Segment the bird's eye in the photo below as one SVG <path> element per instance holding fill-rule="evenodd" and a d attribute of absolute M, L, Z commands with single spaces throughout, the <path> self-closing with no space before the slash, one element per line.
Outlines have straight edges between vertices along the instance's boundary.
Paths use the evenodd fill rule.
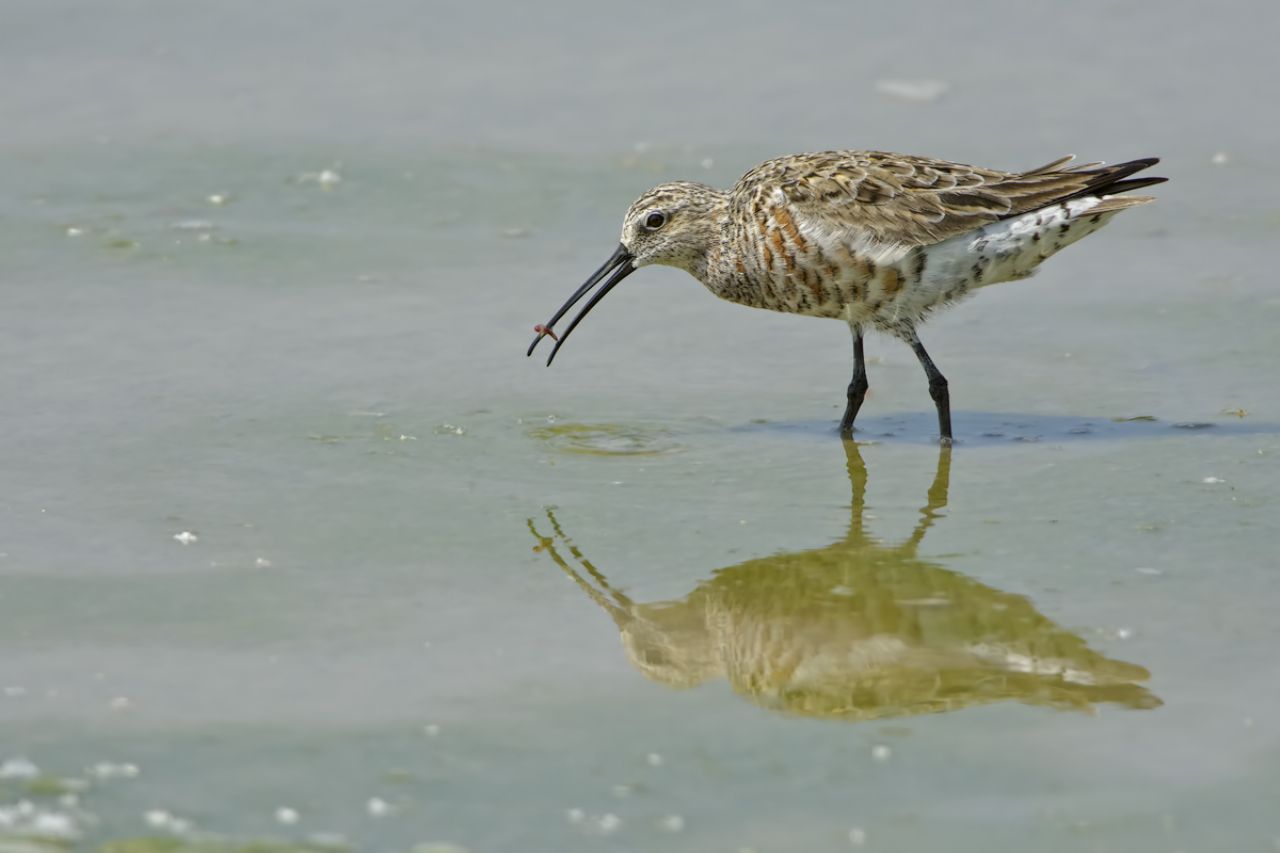
<path fill-rule="evenodd" d="M 667 216 L 665 212 L 661 211 L 653 211 L 647 215 L 644 221 L 644 226 L 647 230 L 656 231 L 665 225 L 667 221 Z"/>

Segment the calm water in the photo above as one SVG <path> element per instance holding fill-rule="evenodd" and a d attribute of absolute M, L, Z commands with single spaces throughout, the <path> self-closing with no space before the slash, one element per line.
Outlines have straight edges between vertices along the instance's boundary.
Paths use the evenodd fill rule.
<path fill-rule="evenodd" d="M 1271 171 L 1280 134 L 1274 4 L 1086 4 L 1076 9 L 900 3 L 859 17 L 844 4 L 747 5 L 733 15 L 671 2 L 611 11 L 583 1 L 480 9 L 458 4 L 9 2 L 0 11 L 0 152 L 6 178 L 0 208 L 0 851 L 306 849 L 418 851 L 1271 850 L 1280 840 L 1280 680 L 1275 573 L 1280 524 L 1280 302 L 1271 259 L 1280 229 Z M 924 378 L 905 346 L 875 338 L 857 447 L 834 436 L 851 365 L 843 326 L 720 304 L 679 272 L 647 269 L 610 295 L 549 370 L 523 356 L 531 331 L 613 248 L 624 207 L 651 183 L 683 176 L 725 185 L 765 156 L 841 145 L 904 150 L 1014 168 L 1073 151 L 1089 159 L 1163 155 L 1161 199 L 1054 259 L 1035 280 L 993 288 L 935 320 L 922 336 L 951 383 L 958 446 L 940 454 Z"/>

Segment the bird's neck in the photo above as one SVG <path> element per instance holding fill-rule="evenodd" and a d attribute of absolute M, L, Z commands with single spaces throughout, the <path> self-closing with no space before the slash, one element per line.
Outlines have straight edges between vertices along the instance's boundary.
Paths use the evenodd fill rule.
<path fill-rule="evenodd" d="M 714 292 L 718 292 L 717 283 L 723 279 L 722 268 L 728 261 L 730 234 L 730 219 L 727 194 L 715 199 L 703 219 L 706 230 L 701 243 L 707 249 L 692 258 L 688 271 L 697 279 Z"/>
<path fill-rule="evenodd" d="M 727 196 L 710 220 L 713 224 L 711 233 L 707 235 L 707 251 L 703 257 L 703 267 L 695 275 L 714 295 L 732 302 L 755 307 L 767 307 L 762 300 L 762 291 L 757 280 L 756 264 L 741 254 L 741 247 L 747 243 L 742 238 L 743 223 L 734 221 L 730 214 Z"/>

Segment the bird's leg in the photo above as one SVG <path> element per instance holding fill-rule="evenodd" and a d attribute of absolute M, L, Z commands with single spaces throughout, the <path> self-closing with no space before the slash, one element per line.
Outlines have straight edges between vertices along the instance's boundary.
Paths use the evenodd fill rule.
<path fill-rule="evenodd" d="M 913 328 L 900 336 L 911 346 L 924 370 L 929 382 L 929 392 L 936 405 L 942 445 L 952 444 L 952 435 L 949 400 L 948 382 L 935 365 L 920 341 Z"/>
<path fill-rule="evenodd" d="M 852 380 L 847 391 L 847 406 L 841 421 L 840 430 L 843 435 L 851 434 L 854 421 L 863 402 L 869 386 L 867 381 L 864 356 L 863 333 L 862 325 L 851 323 L 850 328 L 853 336 L 854 368 Z"/>

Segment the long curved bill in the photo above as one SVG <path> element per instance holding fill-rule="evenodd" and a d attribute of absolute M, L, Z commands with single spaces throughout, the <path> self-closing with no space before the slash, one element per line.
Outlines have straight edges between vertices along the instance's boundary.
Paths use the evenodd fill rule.
<path fill-rule="evenodd" d="M 598 284 L 604 279 L 604 283 L 572 321 L 569 326 L 560 336 L 547 361 L 547 366 L 551 364 L 560 348 L 580 322 L 610 290 L 636 269 L 632 263 L 632 256 L 625 246 L 621 244 L 611 257 L 580 287 L 571 296 L 556 312 L 548 322 L 537 329 L 538 333 L 527 351 L 527 356 L 531 354 L 541 340 L 549 334 L 555 338 L 552 328 L 557 321 Z"/>

